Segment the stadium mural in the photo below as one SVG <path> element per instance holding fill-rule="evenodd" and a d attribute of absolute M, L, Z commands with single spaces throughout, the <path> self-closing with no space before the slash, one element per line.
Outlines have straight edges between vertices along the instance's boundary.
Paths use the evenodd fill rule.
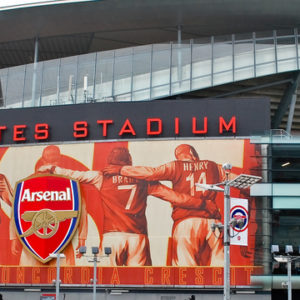
<path fill-rule="evenodd" d="M 203 190 L 200 184 L 212 184 L 224 181 L 223 163 L 230 162 L 233 166 L 230 177 L 243 173 L 257 175 L 260 164 L 260 149 L 251 144 L 246 137 L 270 128 L 269 103 L 266 99 L 210 99 L 208 100 L 160 101 L 132 103 L 96 103 L 76 105 L 4 110 L 0 110 L 0 178 L 1 218 L 0 281 L 4 284 L 54 284 L 56 261 L 49 255 L 53 253 L 64 253 L 66 258 L 61 260 L 61 279 L 63 284 L 89 285 L 93 267 L 86 256 L 79 252 L 80 246 L 100 247 L 100 261 L 98 265 L 98 283 L 109 286 L 136 285 L 149 286 L 221 286 L 223 282 L 223 232 L 217 228 L 212 231 L 213 223 L 223 222 L 223 193 Z M 232 188 L 231 216 L 239 219 L 242 226 L 231 228 L 231 281 L 233 285 L 250 285 L 250 275 L 262 273 L 258 243 L 262 224 L 257 221 L 256 199 L 249 197 L 249 190 L 236 190 Z M 111 254 L 107 257 L 102 255 L 105 247 L 111 247 Z"/>
<path fill-rule="evenodd" d="M 88 284 L 92 274 L 92 267 L 86 256 L 82 256 L 78 250 L 80 246 L 99 246 L 102 254 L 104 247 L 111 247 L 112 253 L 107 257 L 101 257 L 98 266 L 99 283 L 110 285 L 200 285 L 223 285 L 223 232 L 218 230 L 211 231 L 212 222 L 223 222 L 223 193 L 202 190 L 196 183 L 216 184 L 225 178 L 221 167 L 224 162 L 230 161 L 233 166 L 231 177 L 244 173 L 258 175 L 260 149 L 251 144 L 248 139 L 218 139 L 196 140 L 189 139 L 182 141 L 171 140 L 147 141 L 128 141 L 34 145 L 1 148 L 0 164 L 1 222 L 0 279 L 3 283 L 26 284 L 51 284 L 56 275 L 55 267 L 56 261 L 50 258 L 51 253 L 63 252 L 67 257 L 61 260 L 62 284 Z M 262 273 L 262 268 L 257 261 L 255 247 L 261 226 L 256 219 L 256 199 L 249 197 L 249 190 L 240 191 L 232 188 L 231 195 L 237 199 L 247 199 L 246 215 L 242 215 L 247 233 L 246 245 L 231 245 L 232 285 L 249 285 L 250 274 Z"/>

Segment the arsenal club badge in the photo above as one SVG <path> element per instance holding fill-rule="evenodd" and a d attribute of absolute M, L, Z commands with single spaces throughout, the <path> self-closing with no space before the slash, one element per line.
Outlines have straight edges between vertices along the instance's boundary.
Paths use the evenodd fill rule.
<path fill-rule="evenodd" d="M 81 211 L 81 202 L 78 182 L 65 177 L 52 175 L 39 175 L 22 180 L 17 183 L 15 193 L 13 209 L 13 215 L 17 233 L 23 245 L 35 258 L 44 263 L 52 259 L 49 254 L 61 252 L 65 248 L 72 238 L 77 228 L 79 222 Z"/>

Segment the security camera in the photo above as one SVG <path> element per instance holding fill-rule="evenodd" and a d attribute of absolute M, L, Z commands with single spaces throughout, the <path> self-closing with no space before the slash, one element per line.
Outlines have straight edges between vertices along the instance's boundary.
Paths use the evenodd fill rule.
<path fill-rule="evenodd" d="M 244 225 L 244 221 L 241 217 L 241 219 L 236 218 L 232 218 L 230 221 L 230 225 L 234 228 L 234 227 L 238 227 L 240 230 Z"/>
<path fill-rule="evenodd" d="M 226 171 L 231 171 L 232 167 L 233 166 L 229 163 L 224 163 L 226 164 L 223 164 L 222 168 Z"/>
<path fill-rule="evenodd" d="M 236 227 L 237 223 L 237 219 L 236 218 L 232 218 L 230 221 L 230 224 L 233 228 Z"/>
<path fill-rule="evenodd" d="M 237 225 L 240 230 L 244 225 L 244 219 L 238 219 L 237 221 Z"/>

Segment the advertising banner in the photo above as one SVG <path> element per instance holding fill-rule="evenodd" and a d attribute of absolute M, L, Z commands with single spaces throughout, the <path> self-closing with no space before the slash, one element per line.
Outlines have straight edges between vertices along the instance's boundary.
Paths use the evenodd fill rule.
<path fill-rule="evenodd" d="M 64 253 L 66 257 L 61 260 L 61 284 L 89 284 L 93 274 L 92 265 L 88 260 L 92 256 L 91 247 L 100 248 L 97 270 L 99 284 L 118 286 L 198 286 L 221 286 L 223 282 L 223 269 L 224 259 L 222 230 L 210 230 L 213 223 L 223 222 L 223 206 L 224 196 L 222 192 L 201 190 L 195 183 L 212 184 L 223 182 L 224 176 L 222 165 L 226 162 L 233 164 L 230 179 L 242 173 L 260 176 L 260 150 L 246 139 L 187 139 L 183 140 L 154 140 L 66 143 L 46 145 L 25 145 L 0 148 L 0 175 L 1 218 L 0 281 L 5 284 L 51 284 L 56 275 L 55 267 L 56 261 L 50 257 L 52 253 Z M 231 247 L 231 278 L 233 285 L 250 285 L 250 274 L 260 274 L 262 270 L 256 245 L 261 225 L 256 219 L 256 199 L 249 196 L 249 190 L 230 189 L 232 197 L 239 199 L 235 206 L 243 206 L 247 212 L 247 230 L 234 232 L 238 240 L 247 241 Z M 87 246 L 87 253 L 83 256 L 79 251 L 80 246 Z M 105 247 L 111 247 L 111 255 L 105 256 L 103 252 Z M 244 218 L 238 211 L 233 214 Z M 247 208 L 243 200 L 250 202 Z"/>
<path fill-rule="evenodd" d="M 230 241 L 231 245 L 240 245 L 247 246 L 248 244 L 248 224 L 249 220 L 248 211 L 248 201 L 247 199 L 243 199 L 231 198 L 230 205 L 230 218 L 231 220 L 235 219 L 236 220 L 236 224 L 232 224 L 230 228 L 230 235 L 231 239 Z"/>

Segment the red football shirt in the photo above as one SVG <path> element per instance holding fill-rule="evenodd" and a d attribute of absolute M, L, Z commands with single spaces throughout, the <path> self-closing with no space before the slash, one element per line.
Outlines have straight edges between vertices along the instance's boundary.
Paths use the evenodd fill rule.
<path fill-rule="evenodd" d="M 207 160 L 189 161 L 182 161 L 176 160 L 160 166 L 156 168 L 146 167 L 140 167 L 126 166 L 121 169 L 121 174 L 127 176 L 151 181 L 152 180 L 167 180 L 172 181 L 174 191 L 186 194 L 200 198 L 203 192 L 201 189 L 196 187 L 195 183 L 212 184 L 220 182 L 220 178 L 218 166 L 215 162 Z M 203 215 L 202 211 L 198 209 L 182 208 L 175 204 L 173 206 L 172 219 L 176 222 L 188 217 L 202 217 Z M 213 192 L 211 200 L 215 200 L 216 194 Z"/>

